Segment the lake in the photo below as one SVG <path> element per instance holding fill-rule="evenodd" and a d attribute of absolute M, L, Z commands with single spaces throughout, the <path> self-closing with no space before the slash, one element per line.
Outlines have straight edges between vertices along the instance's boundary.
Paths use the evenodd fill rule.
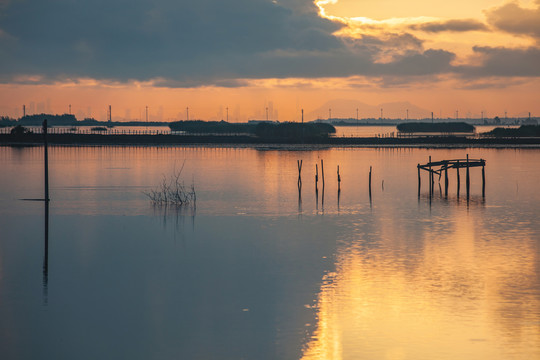
<path fill-rule="evenodd" d="M 43 149 L 39 147 L 0 147 L 0 350 L 3 359 L 173 359 L 540 359 L 540 169 L 540 149 L 466 149 L 279 147 L 49 147 L 50 203 L 20 200 L 43 198 Z M 432 160 L 465 158 L 467 154 L 473 159 L 485 159 L 485 198 L 482 194 L 481 168 L 472 168 L 469 200 L 465 193 L 465 170 L 461 170 L 461 193 L 457 194 L 455 169 L 449 172 L 449 195 L 444 195 L 444 179 L 435 179 L 435 190 L 430 197 L 427 174 L 423 174 L 419 195 L 417 165 Z M 182 208 L 153 206 L 144 193 L 180 170 L 183 181 L 196 190 L 196 205 Z M 302 160 L 302 186 L 299 192 L 297 160 Z M 372 166 L 372 192 L 370 198 L 367 177 Z M 320 160 L 324 161 L 325 186 L 323 191 Z M 316 193 L 314 165 L 318 165 L 319 180 Z M 340 193 L 337 178 L 338 164 L 341 178 Z"/>

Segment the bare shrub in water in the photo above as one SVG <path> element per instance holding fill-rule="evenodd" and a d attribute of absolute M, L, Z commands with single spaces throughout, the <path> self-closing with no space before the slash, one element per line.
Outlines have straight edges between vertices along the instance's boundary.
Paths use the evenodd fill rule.
<path fill-rule="evenodd" d="M 196 195 L 193 182 L 190 187 L 186 187 L 181 177 L 183 166 L 179 171 L 175 171 L 168 179 L 164 174 L 160 185 L 155 188 L 144 193 L 154 205 L 176 205 L 174 206 L 194 205 L 196 200 Z"/>

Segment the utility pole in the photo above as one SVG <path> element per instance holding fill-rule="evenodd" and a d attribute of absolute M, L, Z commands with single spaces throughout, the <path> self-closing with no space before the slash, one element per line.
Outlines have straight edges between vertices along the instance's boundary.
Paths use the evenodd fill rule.
<path fill-rule="evenodd" d="M 71 115 L 71 104 L 69 104 L 69 115 Z"/>
<path fill-rule="evenodd" d="M 431 112 L 431 115 L 432 125 L 434 121 L 434 116 L 433 112 Z"/>
<path fill-rule="evenodd" d="M 301 112 L 301 117 L 302 115 L 301 119 L 302 125 L 304 122 L 304 109 L 302 109 Z"/>
<path fill-rule="evenodd" d="M 328 120 L 332 119 L 331 118 L 331 108 L 329 108 L 329 115 Z"/>
<path fill-rule="evenodd" d="M 26 108 L 24 104 L 23 105 L 23 117 L 27 116 L 26 115 Z"/>
<path fill-rule="evenodd" d="M 382 123 L 383 115 L 383 108 L 381 108 L 380 111 L 380 117 Z"/>
<path fill-rule="evenodd" d="M 228 117 L 228 112 L 229 108 L 227 106 L 226 108 L 226 120 L 228 123 L 229 115 Z"/>
<path fill-rule="evenodd" d="M 186 120 L 189 121 L 189 107 L 186 107 Z"/>

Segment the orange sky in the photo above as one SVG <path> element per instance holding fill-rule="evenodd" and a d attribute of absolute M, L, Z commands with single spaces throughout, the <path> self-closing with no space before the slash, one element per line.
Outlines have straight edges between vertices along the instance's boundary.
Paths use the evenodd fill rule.
<path fill-rule="evenodd" d="M 214 71 L 224 81 L 235 81 L 234 85 L 221 85 L 220 80 L 195 79 L 194 85 L 176 85 L 175 79 L 141 74 L 141 80 L 131 78 L 107 80 L 105 73 L 97 80 L 81 71 L 77 77 L 79 67 L 74 66 L 73 75 L 63 77 L 62 71 L 42 76 L 39 63 L 13 72 L 5 65 L 0 72 L 0 115 L 22 116 L 22 104 L 26 105 L 27 113 L 47 112 L 66 113 L 70 106 L 77 118 L 92 117 L 105 121 L 108 105 L 112 106 L 115 120 L 144 119 L 145 106 L 149 106 L 150 120 L 181 120 L 186 118 L 186 107 L 190 108 L 188 117 L 208 120 L 225 119 L 228 106 L 230 122 L 266 118 L 266 106 L 270 109 L 269 117 L 283 121 L 299 121 L 301 108 L 312 118 L 337 100 L 353 100 L 371 105 L 395 102 L 407 102 L 426 111 L 432 111 L 445 117 L 453 115 L 457 111 L 479 117 L 482 111 L 489 116 L 524 116 L 530 111 L 534 117 L 540 115 L 540 87 L 540 25 L 540 1 L 522 1 L 513 6 L 497 0 L 466 1 L 416 0 L 405 2 L 397 0 L 318 0 L 319 17 L 325 17 L 342 26 L 329 35 L 345 43 L 353 55 L 363 62 L 365 53 L 370 53 L 368 70 L 347 70 L 340 74 L 340 67 L 347 68 L 348 61 L 333 56 L 336 51 L 331 49 L 315 50 L 261 49 L 255 55 L 279 54 L 279 60 L 301 56 L 309 57 L 328 56 L 312 67 L 333 70 L 323 77 L 318 77 L 301 70 L 289 71 L 287 62 L 269 78 L 264 70 L 254 70 L 246 76 L 228 76 L 227 68 Z M 0 53 L 10 50 L 9 44 L 12 39 L 19 40 L 17 32 L 0 21 Z M 355 109 L 343 108 L 335 113 L 355 115 Z M 76 49 L 87 52 L 86 44 L 79 41 Z M 242 68 L 248 67 L 259 59 L 255 57 Z M 291 3 L 305 4 L 304 0 L 291 0 Z M 358 114 L 365 118 L 373 114 Z M 445 66 L 445 58 L 451 59 Z"/>

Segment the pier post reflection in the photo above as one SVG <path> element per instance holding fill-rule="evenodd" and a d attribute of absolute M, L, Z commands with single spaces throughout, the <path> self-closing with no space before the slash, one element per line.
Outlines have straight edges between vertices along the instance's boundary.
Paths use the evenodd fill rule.
<path fill-rule="evenodd" d="M 43 303 L 46 305 L 48 302 L 48 260 L 49 238 L 49 201 L 44 201 L 44 248 L 43 272 Z"/>

